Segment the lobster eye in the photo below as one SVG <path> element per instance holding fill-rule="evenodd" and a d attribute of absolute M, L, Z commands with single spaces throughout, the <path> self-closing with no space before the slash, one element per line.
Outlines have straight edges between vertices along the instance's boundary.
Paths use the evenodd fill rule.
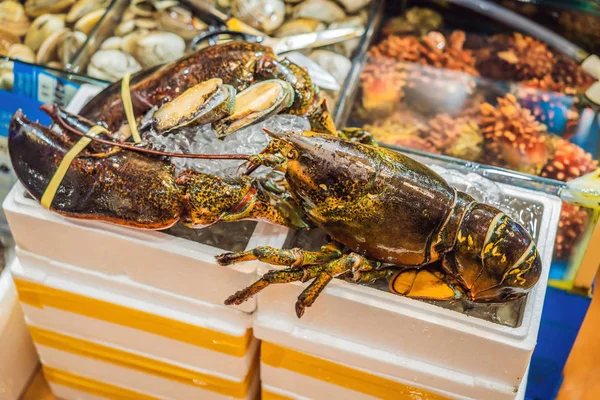
<path fill-rule="evenodd" d="M 289 159 L 293 159 L 291 160 L 298 158 L 299 155 L 297 150 L 293 149 L 287 153 L 288 160 Z"/>

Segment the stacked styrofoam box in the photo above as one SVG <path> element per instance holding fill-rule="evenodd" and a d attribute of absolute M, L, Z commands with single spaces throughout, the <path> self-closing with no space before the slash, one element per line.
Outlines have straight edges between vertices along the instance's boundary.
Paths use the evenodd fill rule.
<path fill-rule="evenodd" d="M 0 272 L 0 400 L 18 400 L 38 365 L 38 358 L 29 333 L 25 324 L 23 313 L 19 304 L 13 281 L 8 268 Z"/>
<path fill-rule="evenodd" d="M 528 296 L 520 326 L 514 328 L 490 322 L 436 306 L 367 287 L 336 280 L 331 282 L 311 308 L 298 320 L 293 308 L 297 297 L 308 284 L 271 285 L 258 295 L 258 308 L 253 324 L 255 336 L 262 341 L 261 380 L 267 398 L 353 399 L 382 398 L 400 398 L 412 393 L 418 398 L 513 399 L 522 395 L 528 366 L 537 338 L 561 202 L 558 198 L 540 193 L 503 186 L 506 195 L 536 202 L 543 207 L 537 245 L 543 261 L 543 271 L 540 280 Z M 270 267 L 259 266 L 258 275 L 264 274 Z"/>
<path fill-rule="evenodd" d="M 17 246 L 17 258 L 12 269 L 21 302 L 47 378 L 57 396 L 64 399 L 131 398 L 207 399 L 234 398 L 253 398 L 258 389 L 258 342 L 251 334 L 251 312 L 256 308 L 256 300 L 235 308 L 223 306 L 223 301 L 229 295 L 253 282 L 258 262 L 227 268 L 218 265 L 213 258 L 224 250 L 159 232 L 137 230 L 102 222 L 70 219 L 45 210 L 35 201 L 27 197 L 21 184 L 16 184 L 4 202 L 4 209 Z M 285 239 L 286 229 L 258 223 L 247 245 L 248 249 L 262 243 L 280 247 Z M 71 110 L 76 111 L 93 92 L 85 89 L 76 96 Z"/>

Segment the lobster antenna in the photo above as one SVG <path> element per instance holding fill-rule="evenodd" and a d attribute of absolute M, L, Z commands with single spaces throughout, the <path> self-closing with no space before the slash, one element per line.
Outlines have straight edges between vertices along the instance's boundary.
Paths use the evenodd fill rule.
<path fill-rule="evenodd" d="M 162 156 L 178 158 L 201 159 L 229 159 L 248 160 L 250 156 L 242 154 L 196 154 L 174 153 L 151 149 L 144 148 L 131 145 L 125 143 L 107 140 L 88 135 L 70 126 L 64 120 L 56 111 L 56 108 L 51 108 L 42 106 L 42 110 L 46 112 L 57 121 L 60 126 L 72 133 L 79 136 L 88 138 L 93 141 L 141 153 Z"/>

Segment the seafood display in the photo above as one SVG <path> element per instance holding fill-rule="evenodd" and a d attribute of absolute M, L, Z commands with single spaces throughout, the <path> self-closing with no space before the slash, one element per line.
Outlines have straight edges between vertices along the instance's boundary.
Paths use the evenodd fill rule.
<path fill-rule="evenodd" d="M 167 229 L 179 222 L 190 228 L 203 228 L 221 221 L 261 220 L 295 229 L 321 228 L 332 240 L 318 251 L 299 249 L 284 250 L 265 247 L 219 255 L 216 260 L 223 265 L 256 259 L 288 268 L 266 273 L 259 281 L 226 299 L 226 304 L 239 304 L 271 284 L 312 280 L 296 302 L 296 312 L 299 318 L 334 277 L 360 283 L 387 280 L 395 293 L 417 299 L 440 300 L 468 299 L 474 302 L 501 302 L 524 297 L 535 285 L 541 273 L 541 261 L 532 238 L 525 228 L 495 207 L 476 201 L 471 195 L 457 190 L 433 170 L 399 153 L 375 145 L 369 133 L 361 129 L 335 130 L 323 98 L 302 69 L 287 61 L 277 61 L 270 49 L 257 44 L 235 42 L 204 48 L 159 69 L 112 85 L 99 94 L 76 116 L 56 106 L 42 106 L 56 124 L 51 128 L 29 120 L 18 110 L 10 123 L 8 145 L 16 175 L 33 198 L 46 208 L 67 217 L 100 220 L 142 229 Z M 307 116 L 311 132 L 267 131 L 272 141 L 258 154 L 184 154 L 159 151 L 147 140 L 149 132 L 175 138 L 180 130 L 193 124 L 211 124 L 215 135 L 231 137 L 268 115 L 281 112 Z M 171 160 L 178 157 L 244 161 L 246 166 L 236 176 L 223 176 L 187 169 L 177 174 Z M 250 175 L 259 166 L 274 172 L 259 178 Z"/>
<path fill-rule="evenodd" d="M 30 63 L 34 63 L 57 69 L 64 69 L 76 53 L 85 43 L 89 34 L 104 15 L 109 4 L 110 0 L 86 0 L 72 1 L 28 0 L 22 4 L 15 0 L 0 1 L 0 55 Z M 13 78 L 12 70 L 13 66 L 11 61 L 2 61 L 0 68 L 1 89 L 12 90 Z"/>
<path fill-rule="evenodd" d="M 370 130 L 377 142 L 450 156 L 548 178 L 566 181 L 595 170 L 599 162 L 568 139 L 576 134 L 581 114 L 587 108 L 583 93 L 596 81 L 574 61 L 550 49 L 546 44 L 520 33 L 500 33 L 487 36 L 447 28 L 440 14 L 425 8 L 412 8 L 401 16 L 392 18 L 382 28 L 380 41 L 369 49 L 368 59 L 361 73 L 358 97 L 349 123 Z M 589 223 L 589 213 L 580 207 L 566 205 L 563 210 L 563 221 L 559 229 L 555 256 L 559 259 L 567 259 Z"/>

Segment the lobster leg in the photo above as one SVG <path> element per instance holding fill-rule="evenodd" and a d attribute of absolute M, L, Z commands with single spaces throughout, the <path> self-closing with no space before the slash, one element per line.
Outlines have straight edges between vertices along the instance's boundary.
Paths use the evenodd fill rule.
<path fill-rule="evenodd" d="M 298 281 L 305 282 L 312 279 L 315 279 L 300 295 L 296 304 L 296 313 L 299 319 L 303 314 L 305 308 L 311 306 L 327 284 L 331 281 L 331 279 L 349 271 L 372 270 L 376 264 L 355 253 L 351 253 L 325 264 L 304 266 L 299 268 L 290 268 L 282 270 L 274 270 L 267 273 L 255 283 L 231 296 L 224 301 L 226 305 L 234 304 L 239 305 L 271 284 L 278 283 L 286 283 Z"/>
<path fill-rule="evenodd" d="M 274 265 L 297 267 L 314 264 L 320 264 L 332 261 L 342 256 L 341 248 L 337 245 L 332 243 L 321 247 L 321 250 L 317 252 L 307 251 L 299 248 L 289 249 L 279 249 L 268 246 L 262 246 L 246 251 L 225 253 L 216 257 L 217 261 L 220 265 L 228 265 L 239 262 L 255 260 L 259 260 Z"/>

